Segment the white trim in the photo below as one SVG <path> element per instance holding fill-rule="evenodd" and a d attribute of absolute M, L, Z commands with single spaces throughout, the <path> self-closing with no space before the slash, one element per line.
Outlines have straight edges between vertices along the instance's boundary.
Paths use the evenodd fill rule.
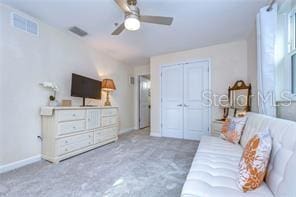
<path fill-rule="evenodd" d="M 38 155 L 31 157 L 21 160 L 7 164 L 3 165 L 0 166 L 0 174 L 6 172 L 22 167 L 27 165 L 30 164 L 34 163 L 41 160 L 41 155 Z"/>
<path fill-rule="evenodd" d="M 127 129 L 122 129 L 119 131 L 119 135 L 122 134 L 130 132 L 136 130 L 133 128 L 125 128 Z"/>
<path fill-rule="evenodd" d="M 162 137 L 162 135 L 158 132 L 150 132 L 150 136 L 155 137 Z"/>
<path fill-rule="evenodd" d="M 208 87 L 210 91 L 212 87 L 211 81 L 212 67 L 211 63 L 212 64 L 211 58 L 206 58 L 204 59 L 191 59 L 187 61 L 179 61 L 175 63 L 166 64 L 160 65 L 160 84 L 161 82 L 160 89 L 160 105 L 161 105 L 160 109 L 162 109 L 162 71 L 164 67 L 172 66 L 175 65 L 191 63 L 202 62 L 208 62 L 208 70 L 209 68 L 208 77 Z M 162 110 L 159 111 L 161 111 L 160 116 L 160 133 L 153 133 L 151 132 L 150 136 L 161 137 L 162 137 Z M 211 134 L 212 112 L 212 106 L 209 106 L 209 118 L 208 116 L 209 122 L 209 129 L 208 133 L 209 135 Z"/>

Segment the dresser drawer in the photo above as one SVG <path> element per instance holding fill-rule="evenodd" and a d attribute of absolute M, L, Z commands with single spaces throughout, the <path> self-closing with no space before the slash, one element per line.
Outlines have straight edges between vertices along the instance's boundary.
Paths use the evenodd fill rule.
<path fill-rule="evenodd" d="M 113 116 L 109 117 L 102 117 L 102 125 L 103 127 L 116 124 L 118 123 L 117 118 L 117 116 Z"/>
<path fill-rule="evenodd" d="M 59 110 L 61 111 L 57 111 L 57 117 L 59 122 L 63 121 L 67 121 L 78 120 L 85 119 L 86 115 L 86 111 L 84 110 Z"/>
<path fill-rule="evenodd" d="M 74 121 L 64 122 L 58 123 L 58 135 L 61 135 L 75 132 L 82 131 L 86 129 L 86 121 L 84 120 L 80 120 L 78 121 Z"/>
<path fill-rule="evenodd" d="M 69 137 L 63 138 L 57 140 L 56 143 L 59 148 L 73 144 L 75 144 L 82 141 L 93 140 L 93 132 L 90 133 L 82 134 Z"/>
<path fill-rule="evenodd" d="M 102 116 L 116 116 L 117 114 L 117 109 L 112 108 L 110 109 L 102 109 Z"/>
<path fill-rule="evenodd" d="M 117 132 L 118 128 L 116 127 L 111 127 L 113 128 L 108 128 L 100 130 L 94 132 L 94 143 L 99 143 L 116 137 L 117 136 Z"/>
<path fill-rule="evenodd" d="M 85 136 L 79 135 L 79 137 L 71 139 L 70 138 L 61 140 L 57 142 L 57 154 L 60 155 L 66 154 L 70 152 L 78 150 L 89 146 L 93 145 L 93 134 L 85 134 Z M 66 142 L 67 139 L 67 144 L 65 144 Z M 69 143 L 70 142 L 72 143 Z"/>

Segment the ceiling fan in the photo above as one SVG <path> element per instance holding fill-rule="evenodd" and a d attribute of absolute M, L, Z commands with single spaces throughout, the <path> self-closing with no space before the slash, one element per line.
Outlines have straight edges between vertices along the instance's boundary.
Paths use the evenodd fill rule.
<path fill-rule="evenodd" d="M 140 15 L 140 11 L 138 7 L 136 6 L 137 4 L 137 0 L 114 0 L 124 13 L 125 14 L 125 18 L 124 22 L 117 27 L 112 33 L 112 35 L 118 35 L 124 31 L 126 29 L 131 31 L 135 31 L 139 29 L 141 25 L 141 22 L 158 24 L 161 25 L 171 25 L 173 21 L 173 17 L 154 16 Z"/>

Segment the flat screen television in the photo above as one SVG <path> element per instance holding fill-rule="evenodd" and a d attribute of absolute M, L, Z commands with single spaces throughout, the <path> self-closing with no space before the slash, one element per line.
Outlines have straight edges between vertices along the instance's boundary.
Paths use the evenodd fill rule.
<path fill-rule="evenodd" d="M 83 105 L 81 106 L 85 106 L 85 98 L 100 99 L 101 99 L 101 81 L 96 80 L 82 76 L 72 73 L 71 93 L 71 96 L 78 97 L 82 97 L 83 99 Z"/>

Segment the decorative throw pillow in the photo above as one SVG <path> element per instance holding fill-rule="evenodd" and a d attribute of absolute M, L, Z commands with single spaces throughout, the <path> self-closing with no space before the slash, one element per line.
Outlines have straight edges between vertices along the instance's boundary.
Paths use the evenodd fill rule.
<path fill-rule="evenodd" d="M 240 140 L 242 133 L 243 130 L 246 123 L 247 117 L 230 117 L 232 118 L 227 118 L 224 123 L 221 130 L 221 137 L 226 140 L 230 141 L 230 142 L 238 144 Z"/>
<path fill-rule="evenodd" d="M 244 150 L 239 166 L 239 175 L 238 184 L 240 189 L 245 192 L 255 189 L 260 186 L 264 179 L 266 173 L 270 155 L 272 147 L 272 138 L 269 132 L 269 129 L 267 129 L 262 132 L 254 136 L 247 144 Z"/>

